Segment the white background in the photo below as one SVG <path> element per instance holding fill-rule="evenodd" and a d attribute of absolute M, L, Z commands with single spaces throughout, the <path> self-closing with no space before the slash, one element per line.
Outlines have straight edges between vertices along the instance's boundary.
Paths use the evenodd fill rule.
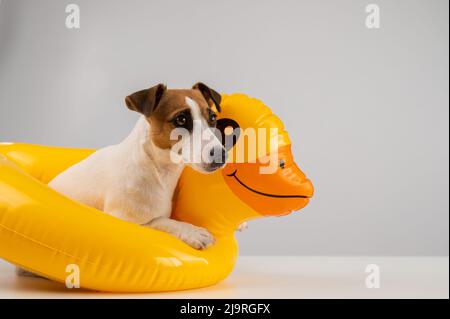
<path fill-rule="evenodd" d="M 243 92 L 261 99 L 281 117 L 290 133 L 297 162 L 315 184 L 316 196 L 308 207 L 287 217 L 261 220 L 250 223 L 250 229 L 239 236 L 241 253 L 250 255 L 448 255 L 449 244 L 448 193 L 448 6 L 447 0 L 419 1 L 407 0 L 375 1 L 381 8 L 381 29 L 371 30 L 365 27 L 365 6 L 371 2 L 357 0 L 329 1 L 214 1 L 208 0 L 170 1 L 2 0 L 0 6 L 0 140 L 71 146 L 98 147 L 119 142 L 131 129 L 138 116 L 126 110 L 123 100 L 131 92 L 162 82 L 172 87 L 188 87 L 199 80 L 222 92 Z M 68 31 L 65 26 L 65 6 L 71 2 L 79 4 L 81 11 L 81 29 Z"/>

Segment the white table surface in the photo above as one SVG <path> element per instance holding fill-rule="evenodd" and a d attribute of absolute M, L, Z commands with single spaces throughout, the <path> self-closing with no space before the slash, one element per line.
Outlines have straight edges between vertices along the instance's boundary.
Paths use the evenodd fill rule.
<path fill-rule="evenodd" d="M 267 256 L 261 257 L 241 256 L 233 273 L 224 281 L 213 287 L 172 293 L 120 294 L 99 293 L 80 290 L 68 290 L 60 284 L 38 278 L 16 277 L 13 266 L 0 259 L 0 298 L 449 298 L 449 257 L 286 257 L 275 257 Z M 366 267 L 370 264 L 377 264 L 380 270 L 380 288 L 366 288 Z"/>

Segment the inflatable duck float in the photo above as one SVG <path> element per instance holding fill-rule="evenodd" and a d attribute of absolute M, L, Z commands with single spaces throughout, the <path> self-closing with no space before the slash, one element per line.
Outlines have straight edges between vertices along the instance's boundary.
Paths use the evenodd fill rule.
<path fill-rule="evenodd" d="M 55 281 L 66 283 L 72 265 L 79 271 L 80 286 L 87 289 L 109 292 L 157 292 L 190 289 L 213 285 L 227 277 L 234 267 L 239 251 L 234 235 L 238 226 L 245 221 L 266 216 L 278 216 L 302 209 L 313 195 L 313 186 L 293 160 L 289 138 L 280 119 L 260 101 L 242 94 L 223 95 L 217 128 L 228 134 L 238 131 L 243 132 L 248 128 L 271 129 L 264 142 L 268 147 L 261 147 L 255 152 L 246 152 L 244 156 L 231 156 L 225 168 L 212 174 L 200 174 L 189 168 L 182 173 L 174 199 L 173 218 L 207 228 L 216 238 L 216 243 L 206 250 L 196 250 L 169 234 L 123 221 L 81 204 L 61 195 L 46 185 L 53 177 L 91 154 L 95 150 L 44 146 L 25 144 L 0 144 L 0 257 L 18 266 Z M 241 148 L 245 150 L 250 146 L 246 143 L 247 137 L 238 133 L 229 147 L 230 154 Z M 278 161 L 270 174 L 261 174 L 261 169 L 274 158 Z M 277 145 L 276 149 L 271 149 L 269 145 Z"/>

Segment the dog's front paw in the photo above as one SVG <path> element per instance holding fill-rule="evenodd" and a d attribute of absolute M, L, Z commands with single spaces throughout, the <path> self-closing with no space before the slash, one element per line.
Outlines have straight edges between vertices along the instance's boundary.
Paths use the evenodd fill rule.
<path fill-rule="evenodd" d="M 205 249 L 212 245 L 216 241 L 210 232 L 207 229 L 188 224 L 187 227 L 183 227 L 183 230 L 179 233 L 179 238 L 192 247 L 196 249 Z"/>

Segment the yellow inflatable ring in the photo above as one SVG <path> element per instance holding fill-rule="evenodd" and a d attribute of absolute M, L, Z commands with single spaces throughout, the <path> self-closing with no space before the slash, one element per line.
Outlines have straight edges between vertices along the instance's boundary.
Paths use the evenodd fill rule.
<path fill-rule="evenodd" d="M 189 168 L 183 172 L 177 190 L 173 217 L 208 229 L 216 237 L 216 244 L 205 250 L 195 250 L 169 234 L 123 221 L 71 200 L 57 193 L 46 185 L 52 178 L 70 166 L 90 155 L 94 150 L 51 147 L 25 144 L 0 144 L 0 257 L 23 268 L 64 284 L 68 275 L 66 266 L 75 264 L 79 267 L 81 288 L 112 292 L 144 292 L 181 290 L 209 286 L 223 280 L 232 270 L 237 257 L 238 249 L 233 233 L 239 224 L 247 220 L 267 215 L 282 215 L 304 207 L 313 193 L 312 185 L 294 162 L 290 150 L 290 141 L 281 121 L 260 101 L 241 94 L 223 95 L 219 122 L 224 126 L 236 124 L 242 129 L 251 128 L 277 128 L 278 132 L 269 136 L 266 141 L 276 139 L 279 147 L 270 154 L 258 151 L 252 160 L 251 155 L 241 159 L 231 159 L 222 171 L 207 175 L 199 174 Z M 275 151 L 281 161 L 274 174 L 260 175 L 258 170 Z M 245 139 L 240 137 L 234 147 L 242 146 Z"/>

